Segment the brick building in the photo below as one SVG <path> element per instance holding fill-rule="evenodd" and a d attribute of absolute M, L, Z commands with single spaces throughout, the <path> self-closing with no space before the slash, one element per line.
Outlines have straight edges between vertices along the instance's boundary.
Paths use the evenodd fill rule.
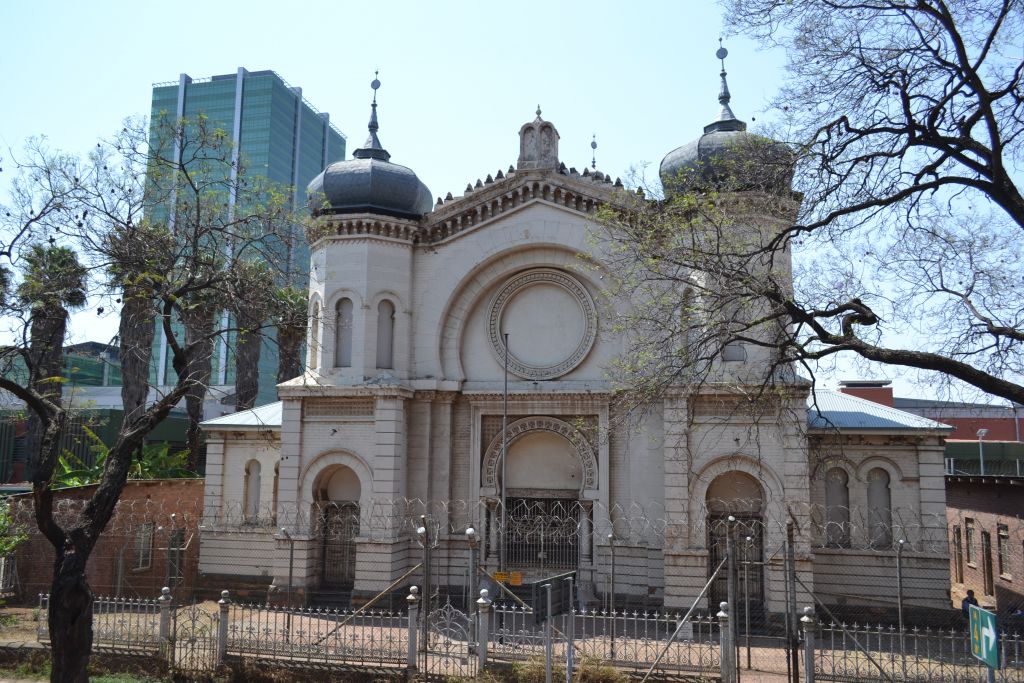
<path fill-rule="evenodd" d="M 1020 518 L 1024 511 L 1024 477 L 1010 476 L 988 476 L 946 475 L 947 516 L 951 538 L 951 596 L 956 605 L 971 588 L 982 606 L 994 609 L 1002 616 L 1010 616 L 1024 610 L 1024 521 Z"/>
<path fill-rule="evenodd" d="M 87 564 L 87 580 L 96 595 L 129 598 L 156 598 L 163 586 L 169 586 L 176 597 L 186 599 L 190 597 L 196 582 L 198 566 L 198 531 L 202 506 L 204 483 L 202 479 L 168 479 L 164 480 L 132 480 L 127 482 L 114 514 L 98 540 Z M 49 593 L 55 554 L 51 544 L 39 531 L 34 519 L 31 493 L 9 496 L 12 517 L 29 536 L 14 552 L 14 565 L 9 567 L 11 589 L 15 601 L 30 604 L 36 602 L 39 593 Z M 54 497 L 55 516 L 64 523 L 72 520 L 93 493 L 96 485 L 57 490 Z"/>

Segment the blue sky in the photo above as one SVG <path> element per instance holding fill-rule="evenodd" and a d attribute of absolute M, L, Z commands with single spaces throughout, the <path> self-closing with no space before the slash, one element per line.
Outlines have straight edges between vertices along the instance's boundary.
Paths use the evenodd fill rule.
<path fill-rule="evenodd" d="M 0 83 L 7 100 L 0 110 L 0 143 L 6 173 L 0 175 L 2 193 L 13 168 L 7 148 L 16 150 L 29 135 L 47 135 L 53 145 L 80 154 L 117 129 L 124 116 L 149 114 L 152 83 L 176 80 L 182 71 L 195 78 L 234 72 L 239 67 L 275 70 L 347 134 L 349 153 L 365 140 L 374 69 L 380 69 L 380 138 L 396 162 L 413 168 L 436 196 L 460 195 L 467 184 L 516 162 L 519 126 L 533 118 L 538 103 L 560 132 L 560 158 L 580 170 L 591 162 L 590 136 L 597 134 L 597 168 L 618 177 L 646 164 L 651 177 L 664 154 L 698 136 L 718 112 L 719 63 L 714 55 L 723 27 L 720 7 L 712 2 L 689 0 L 627 3 L 602 0 L 536 3 L 347 1 L 287 4 L 279 2 L 151 2 L 37 0 L 0 3 L 0 32 L 4 45 Z M 729 79 L 734 113 L 755 127 L 772 117 L 766 106 L 783 78 L 784 54 L 761 50 L 747 39 L 727 38 Z M 72 340 L 109 339 L 117 325 L 113 315 L 98 318 L 94 312 L 74 317 Z M 864 374 L 848 370 L 833 375 L 845 378 Z"/>

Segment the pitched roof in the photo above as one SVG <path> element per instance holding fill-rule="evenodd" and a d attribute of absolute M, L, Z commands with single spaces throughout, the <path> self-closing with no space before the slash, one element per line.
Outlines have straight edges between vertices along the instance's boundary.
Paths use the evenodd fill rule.
<path fill-rule="evenodd" d="M 280 429 L 282 422 L 282 402 L 278 401 L 251 409 L 225 415 L 202 422 L 200 426 L 208 430 L 233 429 Z"/>
<path fill-rule="evenodd" d="M 808 427 L 812 429 L 869 430 L 952 430 L 952 427 L 933 420 L 833 390 L 816 389 L 808 396 L 807 421 Z"/>

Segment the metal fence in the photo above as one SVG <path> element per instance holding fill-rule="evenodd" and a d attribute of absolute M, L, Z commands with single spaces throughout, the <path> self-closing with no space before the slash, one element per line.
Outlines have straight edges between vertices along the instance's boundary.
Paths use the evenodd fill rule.
<path fill-rule="evenodd" d="M 99 651 L 131 651 L 151 654 L 159 651 L 161 642 L 160 619 L 160 604 L 158 599 L 133 599 L 98 597 L 93 600 L 92 614 L 93 628 L 93 648 Z M 50 641 L 47 617 L 49 606 L 49 594 L 39 594 L 40 617 L 37 628 L 37 637 L 40 642 L 46 643 Z"/>
<path fill-rule="evenodd" d="M 814 638 L 814 680 L 835 681 L 977 682 L 987 680 L 987 667 L 971 654 L 971 636 L 964 631 L 914 628 L 902 631 L 892 627 L 849 624 L 827 624 L 818 628 Z M 1000 641 L 1001 667 L 994 672 L 995 680 L 1013 683 L 1024 681 L 1024 642 L 1019 634 L 1002 634 Z"/>

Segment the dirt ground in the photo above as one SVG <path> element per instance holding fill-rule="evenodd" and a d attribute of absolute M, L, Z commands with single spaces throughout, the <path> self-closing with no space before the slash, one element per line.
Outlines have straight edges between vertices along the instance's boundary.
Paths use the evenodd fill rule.
<path fill-rule="evenodd" d="M 37 631 L 39 612 L 38 608 L 16 607 L 5 607 L 0 609 L 0 641 L 35 641 L 37 637 Z"/>

